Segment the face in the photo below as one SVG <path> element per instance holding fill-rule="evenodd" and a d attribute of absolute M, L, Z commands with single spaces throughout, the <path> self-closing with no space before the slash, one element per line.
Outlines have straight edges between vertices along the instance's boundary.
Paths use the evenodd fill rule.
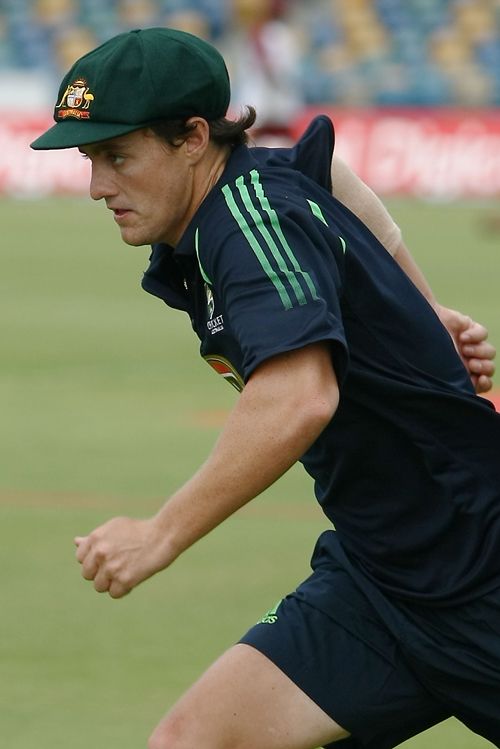
<path fill-rule="evenodd" d="M 89 195 L 95 200 L 104 199 L 118 225 L 124 242 L 134 246 L 163 242 L 174 246 L 180 238 L 190 219 L 193 194 L 193 178 L 191 166 L 183 147 L 175 148 L 168 145 L 149 130 L 139 130 L 120 137 L 80 147 L 80 152 L 91 161 L 92 172 Z"/>

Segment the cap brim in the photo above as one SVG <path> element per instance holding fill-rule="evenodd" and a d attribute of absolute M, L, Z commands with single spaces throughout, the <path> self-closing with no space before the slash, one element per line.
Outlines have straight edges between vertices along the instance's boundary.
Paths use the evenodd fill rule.
<path fill-rule="evenodd" d="M 30 144 L 31 148 L 35 150 L 53 150 L 70 148 L 108 140 L 148 126 L 144 124 L 138 124 L 83 122 L 76 120 L 67 120 L 63 122 L 57 123 Z"/>

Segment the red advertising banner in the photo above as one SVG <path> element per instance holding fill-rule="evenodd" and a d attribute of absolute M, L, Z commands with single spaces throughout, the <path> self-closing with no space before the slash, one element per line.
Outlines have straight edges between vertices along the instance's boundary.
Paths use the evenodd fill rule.
<path fill-rule="evenodd" d="M 302 113 L 292 125 L 293 140 L 303 131 L 312 117 L 322 112 L 331 117 L 336 135 L 336 152 L 379 194 L 409 194 L 432 197 L 491 196 L 500 194 L 500 110 L 408 109 L 399 110 L 311 109 Z"/>
<path fill-rule="evenodd" d="M 331 116 L 336 132 L 336 151 L 378 194 L 408 194 L 421 196 L 450 198 L 466 196 L 479 197 L 500 195 L 500 110 L 461 110 L 439 109 L 393 110 L 333 109 L 305 109 L 290 126 L 290 134 L 293 140 L 303 131 L 314 115 L 323 112 Z M 24 111 L 20 114 L 3 112 L 0 123 L 0 193 L 24 196 L 64 193 L 82 194 L 88 190 L 90 167 L 75 149 L 50 152 L 33 152 L 28 144 L 52 123 L 50 116 L 29 118 Z"/>
<path fill-rule="evenodd" d="M 89 164 L 76 149 L 67 149 L 59 151 L 33 151 L 28 145 L 54 122 L 50 116 L 29 118 L 24 111 L 17 115 L 3 112 L 0 121 L 0 193 L 23 197 L 51 194 L 81 194 L 88 191 L 90 168 Z"/>

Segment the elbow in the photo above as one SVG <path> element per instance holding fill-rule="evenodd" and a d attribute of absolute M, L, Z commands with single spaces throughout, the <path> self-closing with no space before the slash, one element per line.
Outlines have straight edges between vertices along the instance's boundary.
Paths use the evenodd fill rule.
<path fill-rule="evenodd" d="M 302 434 L 307 436 L 307 441 L 310 442 L 314 441 L 328 425 L 334 416 L 339 402 L 339 392 L 337 387 L 333 387 L 327 390 L 324 389 L 316 393 L 309 392 L 301 397 L 300 403 L 296 403 L 296 408 L 295 413 L 301 422 L 299 428 Z"/>
<path fill-rule="evenodd" d="M 298 418 L 302 423 L 300 428 L 310 434 L 313 439 L 321 433 L 333 418 L 338 407 L 340 394 L 335 374 L 328 359 L 325 364 L 324 369 L 312 370 L 303 373 L 303 377 L 300 382 L 296 382 L 296 386 L 294 390 L 295 402 L 293 407 Z"/>
<path fill-rule="evenodd" d="M 321 432 L 329 423 L 330 423 L 337 409 L 339 401 L 339 390 L 336 388 L 328 393 L 322 393 L 311 401 L 310 416 L 311 422 L 316 423 Z"/>

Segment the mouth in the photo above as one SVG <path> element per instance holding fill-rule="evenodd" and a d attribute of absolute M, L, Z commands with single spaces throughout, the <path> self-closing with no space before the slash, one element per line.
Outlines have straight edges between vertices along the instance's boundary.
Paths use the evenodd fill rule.
<path fill-rule="evenodd" d="M 113 211 L 114 219 L 117 223 L 121 223 L 126 217 L 132 213 L 131 209 L 119 208 L 111 208 L 109 209 Z"/>

